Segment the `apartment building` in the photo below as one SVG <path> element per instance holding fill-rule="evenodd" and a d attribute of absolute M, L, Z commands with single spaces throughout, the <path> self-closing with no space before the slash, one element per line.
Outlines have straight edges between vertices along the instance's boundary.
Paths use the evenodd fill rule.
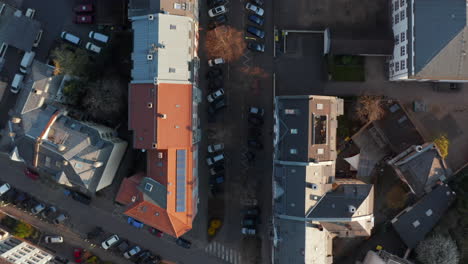
<path fill-rule="evenodd" d="M 468 35 L 467 18 L 467 7 L 466 0 L 449 0 L 445 1 L 435 0 L 391 0 L 392 27 L 394 35 L 394 44 L 393 55 L 389 62 L 389 77 L 391 81 L 430 81 L 453 82 L 466 82 L 468 78 L 468 68 L 465 43 Z"/>
<path fill-rule="evenodd" d="M 274 128 L 275 136 L 274 140 L 273 207 L 274 216 L 273 221 L 274 230 L 273 251 L 273 263 L 332 263 L 333 259 L 332 250 L 332 240 L 334 236 L 345 237 L 369 236 L 373 226 L 373 186 L 357 180 L 341 180 L 335 179 L 336 140 L 337 117 L 343 114 L 343 100 L 335 97 L 323 96 L 280 96 L 275 98 L 275 124 Z"/>
<path fill-rule="evenodd" d="M 158 13 L 170 14 L 173 15 L 186 16 L 192 18 L 197 24 L 199 20 L 199 1 L 195 0 L 129 0 L 128 9 L 128 17 Z"/>
<path fill-rule="evenodd" d="M 54 255 L 28 242 L 19 239 L 12 236 L 7 232 L 0 229 L 1 236 L 0 241 L 0 263 L 25 264 L 47 264 L 52 262 Z"/>
<path fill-rule="evenodd" d="M 198 73 L 199 63 L 196 51 L 198 39 L 195 21 L 191 17 L 159 13 L 131 17 L 134 39 L 132 79 L 129 89 L 129 127 L 134 133 L 133 147 L 146 153 L 147 165 L 146 172 L 137 174 L 123 181 L 116 199 L 117 202 L 127 206 L 125 214 L 175 237 L 181 236 L 192 228 L 192 222 L 197 214 L 198 194 L 198 143 L 201 137 L 198 115 L 198 105 L 201 101 L 201 91 L 198 87 Z"/>

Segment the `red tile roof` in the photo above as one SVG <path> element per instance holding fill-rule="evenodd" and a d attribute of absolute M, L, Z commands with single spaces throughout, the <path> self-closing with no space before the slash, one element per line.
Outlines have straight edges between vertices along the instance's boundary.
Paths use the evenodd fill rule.
<path fill-rule="evenodd" d="M 130 84 L 129 95 L 129 129 L 133 131 L 134 137 L 133 144 L 135 149 L 152 149 L 152 145 L 157 142 L 157 122 L 156 118 L 157 112 L 157 104 L 156 106 L 157 95 L 156 86 L 153 84 Z"/>
<path fill-rule="evenodd" d="M 124 178 L 124 179 L 121 184 L 115 200 L 119 203 L 125 205 L 127 205 L 135 201 L 132 201 L 133 197 L 137 196 L 140 191 L 137 188 L 145 174 L 141 172 L 128 178 Z"/>

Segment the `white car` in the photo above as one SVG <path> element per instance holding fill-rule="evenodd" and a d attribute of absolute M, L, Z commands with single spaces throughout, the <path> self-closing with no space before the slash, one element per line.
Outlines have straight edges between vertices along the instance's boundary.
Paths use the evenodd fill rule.
<path fill-rule="evenodd" d="M 208 157 L 206 160 L 208 166 L 210 166 L 214 165 L 214 164 L 219 162 L 224 161 L 224 156 L 223 154 L 219 154 L 219 155 L 211 157 Z"/>
<path fill-rule="evenodd" d="M 119 241 L 119 237 L 116 235 L 112 235 L 114 236 L 109 237 L 107 240 L 103 241 L 101 245 L 104 250 L 106 250 L 110 248 L 110 247 L 114 245 Z"/>
<path fill-rule="evenodd" d="M 222 143 L 218 143 L 220 144 L 213 144 L 208 146 L 208 152 L 211 153 L 212 153 L 216 152 L 221 151 L 224 149 L 224 144 Z"/>
<path fill-rule="evenodd" d="M 90 30 L 88 37 L 89 35 L 89 38 L 105 43 L 107 43 L 109 39 L 109 37 L 108 36 L 97 32 L 91 31 Z"/>
<path fill-rule="evenodd" d="M 217 59 L 212 59 L 208 60 L 208 65 L 211 67 L 218 65 L 224 64 L 225 62 L 226 61 L 222 58 L 215 58 Z"/>
<path fill-rule="evenodd" d="M 259 116 L 263 116 L 264 114 L 264 110 L 263 108 L 253 107 L 249 107 L 249 114 L 257 115 Z"/>
<path fill-rule="evenodd" d="M 98 46 L 90 42 L 86 42 L 88 43 L 85 46 L 85 48 L 91 51 L 99 54 L 101 50 L 101 47 Z"/>
<path fill-rule="evenodd" d="M 46 243 L 63 243 L 63 237 L 61 236 L 46 236 L 44 239 Z"/>
<path fill-rule="evenodd" d="M 36 11 L 35 9 L 28 8 L 25 14 L 26 17 L 33 19 Z"/>
<path fill-rule="evenodd" d="M 45 209 L 45 205 L 41 203 L 38 204 L 34 207 L 31 209 L 31 212 L 35 215 L 41 212 Z"/>
<path fill-rule="evenodd" d="M 1 186 L 0 187 L 0 196 L 4 194 L 11 189 L 11 186 L 7 183 L 6 183 Z"/>
<path fill-rule="evenodd" d="M 213 102 L 217 99 L 223 96 L 224 95 L 224 91 L 222 88 L 214 92 L 207 96 L 207 98 L 208 102 L 212 103 Z"/>
<path fill-rule="evenodd" d="M 265 11 L 261 8 L 254 5 L 250 3 L 247 3 L 245 7 L 246 7 L 246 9 L 252 12 L 253 12 L 259 16 L 263 16 L 264 12 Z"/>
<path fill-rule="evenodd" d="M 244 227 L 241 229 L 241 233 L 244 235 L 254 235 L 256 234 L 256 230 L 253 228 Z"/>
<path fill-rule="evenodd" d="M 141 251 L 141 248 L 138 246 L 136 246 L 134 247 L 123 254 L 126 259 L 129 259 L 137 254 Z"/>
<path fill-rule="evenodd" d="M 220 5 L 222 6 L 218 6 L 209 10 L 208 13 L 210 17 L 214 17 L 225 13 L 227 12 L 227 10 L 224 5 Z"/>

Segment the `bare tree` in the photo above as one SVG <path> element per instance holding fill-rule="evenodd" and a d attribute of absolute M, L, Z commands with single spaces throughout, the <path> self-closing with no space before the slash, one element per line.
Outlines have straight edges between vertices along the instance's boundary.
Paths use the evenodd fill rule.
<path fill-rule="evenodd" d="M 105 78 L 105 79 L 96 83 L 88 85 L 86 96 L 83 99 L 83 106 L 90 115 L 95 118 L 100 120 L 104 120 L 114 118 L 119 115 L 120 115 L 122 110 L 125 105 L 124 96 L 125 96 L 119 80 L 115 78 Z"/>
<path fill-rule="evenodd" d="M 364 123 L 381 119 L 384 116 L 385 112 L 382 106 L 382 100 L 383 98 L 379 96 L 363 95 L 358 98 L 356 109 L 356 118 Z"/>
<path fill-rule="evenodd" d="M 209 57 L 221 57 L 228 61 L 234 61 L 239 58 L 244 54 L 246 48 L 246 44 L 243 38 L 243 33 L 236 29 L 229 26 L 223 26 L 207 32 L 206 37 L 205 45 L 206 51 Z"/>
<path fill-rule="evenodd" d="M 446 237 L 439 234 L 428 238 L 420 242 L 416 248 L 417 258 L 420 261 L 424 264 L 457 264 L 459 261 L 459 253 L 456 244 L 450 237 Z"/>

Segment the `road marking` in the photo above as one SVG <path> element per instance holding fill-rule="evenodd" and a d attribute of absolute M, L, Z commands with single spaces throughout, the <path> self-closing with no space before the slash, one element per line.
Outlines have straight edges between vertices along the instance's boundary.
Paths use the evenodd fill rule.
<path fill-rule="evenodd" d="M 220 259 L 221 259 L 227 263 L 235 264 L 240 263 L 241 256 L 240 253 L 235 250 L 231 248 L 229 248 L 220 243 L 216 242 L 212 242 L 205 247 L 205 252 Z"/>

